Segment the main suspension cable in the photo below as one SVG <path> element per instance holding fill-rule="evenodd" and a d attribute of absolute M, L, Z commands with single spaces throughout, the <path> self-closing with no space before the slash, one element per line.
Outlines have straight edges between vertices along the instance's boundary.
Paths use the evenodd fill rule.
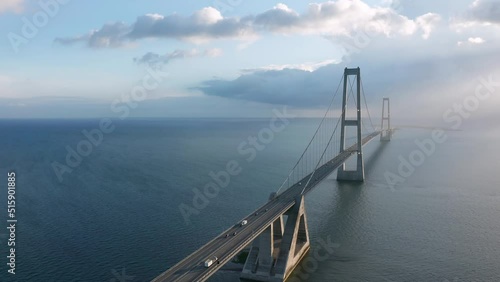
<path fill-rule="evenodd" d="M 294 171 L 301 161 L 309 148 L 321 127 L 326 118 L 328 113 L 332 106 L 335 99 L 338 94 L 344 75 L 342 75 L 342 77 L 339 82 L 337 89 L 331 101 L 325 114 L 316 131 L 306 148 L 297 162 L 291 170 L 288 176 L 276 192 L 276 196 L 277 195 L 287 182 L 292 175 Z"/>

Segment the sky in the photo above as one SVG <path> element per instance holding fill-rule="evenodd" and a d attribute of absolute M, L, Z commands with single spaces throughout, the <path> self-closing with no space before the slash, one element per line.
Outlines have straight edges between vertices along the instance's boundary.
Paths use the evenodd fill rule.
<path fill-rule="evenodd" d="M 448 108 L 472 95 L 482 79 L 500 81 L 500 0 L 410 1 L 370 0 L 302 1 L 226 0 L 197 1 L 131 0 L 88 1 L 78 0 L 1 0 L 0 5 L 0 61 L 0 118 L 95 118 L 120 116 L 119 106 L 127 105 L 131 117 L 264 117 L 272 114 L 272 109 L 287 106 L 299 116 L 321 116 L 334 93 L 345 67 L 360 67 L 367 101 L 373 111 L 379 111 L 383 97 L 390 97 L 394 116 L 441 119 Z M 480 106 L 475 116 L 484 118 L 495 117 L 500 101 L 497 93 Z M 161 78 L 144 92 L 139 92 L 152 73 Z"/>

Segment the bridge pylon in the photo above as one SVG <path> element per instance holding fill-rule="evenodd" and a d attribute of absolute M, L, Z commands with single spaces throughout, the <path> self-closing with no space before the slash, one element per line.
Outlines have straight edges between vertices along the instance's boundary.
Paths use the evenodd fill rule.
<path fill-rule="evenodd" d="M 256 281 L 271 282 L 282 282 L 286 280 L 295 268 L 310 249 L 310 243 L 303 194 L 297 198 L 294 206 L 284 214 L 288 216 L 285 226 L 283 215 L 281 216 L 253 241 L 252 245 L 240 278 Z"/>
<path fill-rule="evenodd" d="M 360 68 L 352 68 L 354 69 L 345 68 L 344 75 L 343 100 L 342 107 L 341 130 L 340 151 L 340 155 L 347 150 L 345 142 L 346 136 L 346 127 L 356 127 L 357 137 L 357 146 L 356 150 L 357 156 L 357 161 L 356 170 L 346 170 L 345 162 L 337 171 L 337 181 L 364 181 L 364 166 L 362 150 L 362 133 L 361 129 L 362 125 L 361 104 L 361 81 Z M 355 76 L 356 80 L 356 106 L 357 112 L 356 119 L 346 119 L 348 96 L 348 80 L 349 76 Z"/>
<path fill-rule="evenodd" d="M 383 141 L 390 141 L 392 136 L 392 131 L 390 119 L 390 102 L 389 98 L 383 98 L 382 116 L 380 140 Z M 387 124 L 387 128 L 383 128 L 385 124 Z M 386 106 L 387 103 L 387 108 Z"/>

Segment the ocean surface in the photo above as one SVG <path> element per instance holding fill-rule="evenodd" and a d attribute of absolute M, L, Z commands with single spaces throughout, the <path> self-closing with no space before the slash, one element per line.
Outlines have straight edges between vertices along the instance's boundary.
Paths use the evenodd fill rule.
<path fill-rule="evenodd" d="M 124 121 L 114 121 L 115 131 L 103 135 L 103 140 L 69 172 L 63 173 L 61 182 L 53 167 L 54 162 L 66 164 L 67 151 L 76 149 L 79 142 L 86 139 L 81 130 L 99 129 L 99 120 L 0 120 L 0 127 L 0 265 L 0 281 L 149 281 L 264 203 L 270 194 L 278 188 L 308 143 L 319 121 L 315 119 L 295 119 L 249 162 L 237 150 L 240 144 L 269 125 L 269 119 L 135 119 Z M 500 281 L 500 130 L 493 128 L 464 127 L 462 131 L 446 131 L 447 140 L 441 144 L 393 185 L 388 184 L 387 175 L 401 175 L 397 170 L 402 160 L 417 156 L 415 140 L 430 140 L 433 131 L 426 129 L 400 129 L 390 143 L 382 143 L 375 139 L 364 148 L 366 182 L 359 184 L 336 182 L 334 173 L 305 198 L 311 242 L 310 263 L 294 273 L 294 281 L 434 281 L 438 282 L 487 281 Z M 194 188 L 202 189 L 211 179 L 208 173 L 222 171 L 231 159 L 241 163 L 242 173 L 231 178 L 229 185 L 221 190 L 199 214 L 193 215 L 186 221 L 178 208 L 181 203 L 192 204 Z M 7 274 L 7 171 L 15 171 L 17 184 L 16 205 L 16 275 Z M 217 273 L 210 281 L 238 281 L 239 273 L 226 269 Z M 321 241 L 332 241 L 336 247 L 323 259 L 313 261 L 315 250 L 324 253 Z"/>

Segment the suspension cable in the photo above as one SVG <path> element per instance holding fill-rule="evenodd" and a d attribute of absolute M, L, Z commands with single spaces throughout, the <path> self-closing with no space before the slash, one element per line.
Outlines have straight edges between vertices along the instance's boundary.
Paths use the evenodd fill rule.
<path fill-rule="evenodd" d="M 295 169 L 299 164 L 301 160 L 302 160 L 308 149 L 311 145 L 313 141 L 321 127 L 329 111 L 333 104 L 334 100 L 338 94 L 338 92 L 342 83 L 342 81 L 344 77 L 344 75 L 342 75 L 342 77 L 339 82 L 337 89 L 335 93 L 323 118 L 314 135 L 299 159 L 295 165 L 291 170 L 288 176 L 276 192 L 276 196 L 284 186 L 287 181 L 293 173 Z"/>
<path fill-rule="evenodd" d="M 367 103 L 366 96 L 364 91 L 364 87 L 361 77 L 360 79 L 362 92 L 365 104 L 365 105 L 370 122 L 373 130 L 376 131 L 376 129 L 374 125 L 368 108 Z"/>
<path fill-rule="evenodd" d="M 341 120 L 346 110 L 349 101 L 346 101 L 346 104 L 342 111 L 340 118 L 337 121 L 336 125 L 324 150 L 319 160 L 316 165 L 316 166 L 304 187 L 301 192 L 301 196 L 304 193 L 310 182 L 317 170 L 320 165 L 327 150 L 336 133 Z M 351 90 L 354 83 L 354 79 L 351 85 Z M 349 100 L 350 96 L 351 95 L 348 95 L 347 100 Z"/>

